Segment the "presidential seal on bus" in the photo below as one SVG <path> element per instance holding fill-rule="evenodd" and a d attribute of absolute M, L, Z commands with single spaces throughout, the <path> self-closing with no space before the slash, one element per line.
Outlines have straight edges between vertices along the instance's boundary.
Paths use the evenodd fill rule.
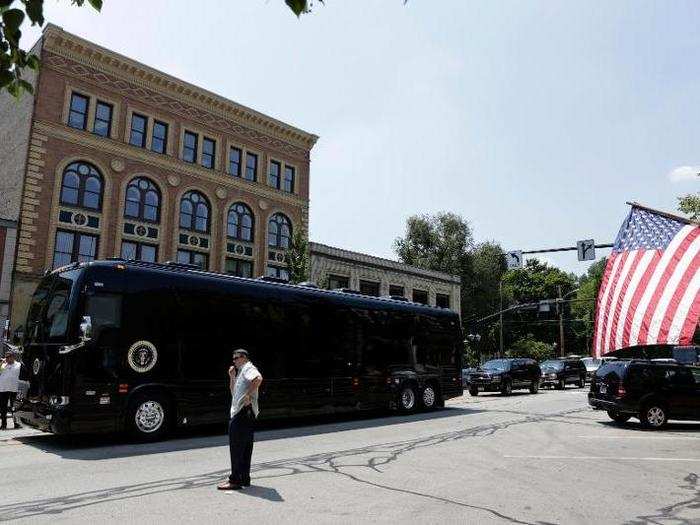
<path fill-rule="evenodd" d="M 150 371 L 156 365 L 158 354 L 156 347 L 148 341 L 138 341 L 129 348 L 128 355 L 128 363 L 135 372 L 143 373 Z"/>

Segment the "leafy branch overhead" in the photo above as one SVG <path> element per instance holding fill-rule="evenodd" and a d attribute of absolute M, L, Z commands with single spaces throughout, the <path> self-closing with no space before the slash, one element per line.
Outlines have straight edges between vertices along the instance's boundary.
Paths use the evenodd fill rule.
<path fill-rule="evenodd" d="M 44 14 L 44 0 L 0 0 L 0 92 L 4 89 L 16 97 L 20 96 L 23 91 L 33 92 L 32 85 L 23 78 L 23 73 L 26 69 L 37 70 L 39 66 L 39 58 L 35 55 L 31 54 L 20 47 L 22 33 L 21 28 L 28 18 L 32 26 L 37 25 L 41 26 L 45 23 Z M 102 0 L 87 0 L 92 7 L 100 11 L 102 7 Z M 86 0 L 71 0 L 73 5 L 82 6 Z"/>

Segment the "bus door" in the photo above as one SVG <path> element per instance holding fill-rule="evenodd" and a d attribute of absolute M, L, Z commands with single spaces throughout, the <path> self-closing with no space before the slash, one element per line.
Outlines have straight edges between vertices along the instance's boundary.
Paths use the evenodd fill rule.
<path fill-rule="evenodd" d="M 90 316 L 92 331 L 92 338 L 85 348 L 73 352 L 70 357 L 74 381 L 73 396 L 71 403 L 79 417 L 74 418 L 72 430 L 76 432 L 96 430 L 104 427 L 105 421 L 112 418 L 114 425 L 120 409 L 118 387 L 120 379 L 122 311 L 124 284 L 124 272 L 120 271 L 116 272 L 111 268 L 94 267 L 86 271 L 78 307 L 80 320 L 84 316 Z"/>

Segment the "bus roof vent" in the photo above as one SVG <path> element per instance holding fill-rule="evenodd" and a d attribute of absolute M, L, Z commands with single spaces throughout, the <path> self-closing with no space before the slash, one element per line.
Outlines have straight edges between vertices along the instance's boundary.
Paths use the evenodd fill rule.
<path fill-rule="evenodd" d="M 263 276 L 258 277 L 257 280 L 269 282 L 271 282 L 283 284 L 289 284 L 289 281 L 280 278 L 263 275 Z"/>
<path fill-rule="evenodd" d="M 406 302 L 410 302 L 410 301 L 407 297 L 403 296 L 392 295 L 384 296 L 384 297 L 393 300 Z"/>
<path fill-rule="evenodd" d="M 320 287 L 314 282 L 309 281 L 305 281 L 297 284 L 300 286 L 317 289 Z"/>
<path fill-rule="evenodd" d="M 167 261 L 165 264 L 170 267 L 177 268 L 196 270 L 201 270 L 200 266 L 194 264 L 182 263 L 174 261 Z"/>

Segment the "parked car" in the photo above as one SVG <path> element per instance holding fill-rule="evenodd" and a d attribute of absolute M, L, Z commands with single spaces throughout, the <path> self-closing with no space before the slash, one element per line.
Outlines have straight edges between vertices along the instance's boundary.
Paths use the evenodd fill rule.
<path fill-rule="evenodd" d="M 487 361 L 469 376 L 469 391 L 472 396 L 477 396 L 480 391 L 487 392 L 500 392 L 504 395 L 510 395 L 513 390 L 520 389 L 529 389 L 530 393 L 538 393 L 541 371 L 535 360 L 524 358 L 506 358 Z"/>
<path fill-rule="evenodd" d="M 462 371 L 462 384 L 463 388 L 468 389 L 469 387 L 469 378 L 471 374 L 477 371 L 477 368 L 463 368 Z"/>
<path fill-rule="evenodd" d="M 684 420 L 700 420 L 700 367 L 645 360 L 620 360 L 603 363 L 593 377 L 588 397 L 590 405 L 595 409 L 606 410 L 610 418 L 621 425 L 633 417 L 638 418 L 643 426 L 652 429 L 662 428 L 669 419 Z"/>
<path fill-rule="evenodd" d="M 590 357 L 585 357 L 581 359 L 586 367 L 586 380 L 590 381 L 592 376 L 602 363 L 601 359 Z"/>
<path fill-rule="evenodd" d="M 584 387 L 586 379 L 586 367 L 581 359 L 567 359 L 556 359 L 544 361 L 539 365 L 542 371 L 541 382 L 541 386 L 561 389 L 565 388 L 567 384 L 575 384 L 579 387 Z"/>

